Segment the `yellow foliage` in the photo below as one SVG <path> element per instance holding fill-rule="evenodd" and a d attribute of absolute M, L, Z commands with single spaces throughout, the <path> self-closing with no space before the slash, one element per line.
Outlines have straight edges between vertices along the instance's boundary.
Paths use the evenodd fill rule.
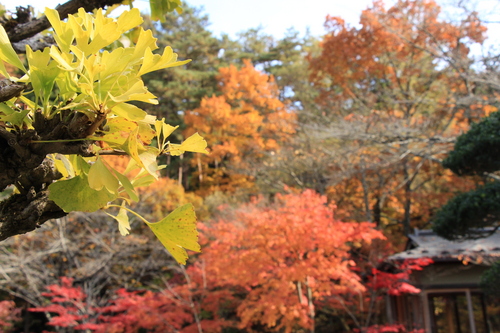
<path fill-rule="evenodd" d="M 185 121 L 189 128 L 184 134 L 189 135 L 197 131 L 206 139 L 210 150 L 210 155 L 200 156 L 200 160 L 193 160 L 194 165 L 198 166 L 199 173 L 197 178 L 201 183 L 202 193 L 209 193 L 215 190 L 231 191 L 242 186 L 248 188 L 252 187 L 253 180 L 234 170 L 249 167 L 246 163 L 246 157 L 250 157 L 254 160 L 258 160 L 267 152 L 278 150 L 281 145 L 289 140 L 295 132 L 294 124 L 296 117 L 278 98 L 279 94 L 273 78 L 256 70 L 249 60 L 245 60 L 242 68 L 238 69 L 233 65 L 219 70 L 220 96 L 207 97 L 202 100 L 199 108 L 185 112 Z"/>

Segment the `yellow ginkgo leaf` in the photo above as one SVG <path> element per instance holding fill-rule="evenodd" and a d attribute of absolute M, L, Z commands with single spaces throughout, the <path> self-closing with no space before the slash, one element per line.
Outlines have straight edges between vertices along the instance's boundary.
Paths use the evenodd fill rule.
<path fill-rule="evenodd" d="M 160 149 L 164 149 L 165 144 L 166 140 L 171 134 L 171 133 L 179 127 L 178 125 L 176 126 L 175 127 L 165 123 L 165 119 L 164 118 L 161 120 L 156 120 L 154 125 L 157 138 L 158 146 Z"/>
<path fill-rule="evenodd" d="M 186 204 L 186 205 L 179 207 L 162 220 L 156 223 L 146 223 L 148 225 L 156 236 L 179 264 L 186 264 L 188 257 L 187 253 L 185 249 L 200 252 L 201 249 L 198 243 L 198 232 L 196 228 L 196 217 L 193 206 L 190 204 Z"/>
<path fill-rule="evenodd" d="M 177 61 L 177 54 L 173 52 L 171 47 L 166 47 L 164 50 L 162 55 L 157 54 L 153 54 L 150 48 L 146 48 L 144 55 L 143 63 L 137 75 L 140 76 L 150 72 L 171 67 L 180 66 L 186 64 L 192 60 Z"/>
<path fill-rule="evenodd" d="M 156 151 L 155 151 L 153 147 L 152 147 L 147 151 L 140 154 L 139 153 L 139 157 L 143 165 L 143 168 L 147 171 L 153 176 L 157 179 L 158 179 L 158 172 L 159 168 L 156 160 L 158 155 Z"/>
<path fill-rule="evenodd" d="M 137 164 L 137 165 L 143 169 L 148 170 L 140 156 L 140 154 L 144 152 L 145 148 L 140 141 L 138 137 L 139 131 L 139 127 L 136 127 L 130 134 L 123 145 L 121 147 Z M 148 155 L 145 159 L 148 163 L 151 162 Z M 148 167 L 151 168 L 151 166 Z M 154 176 L 157 177 L 157 175 Z"/>
<path fill-rule="evenodd" d="M 168 143 L 168 150 L 167 148 L 168 153 L 172 156 L 178 156 L 182 155 L 185 151 L 180 149 L 181 144 L 176 144 Z"/>
<path fill-rule="evenodd" d="M 118 96 L 114 96 L 109 93 L 108 94 L 114 102 L 119 103 L 130 101 L 140 101 L 152 104 L 158 104 L 158 101 L 156 100 L 156 96 L 149 92 L 147 88 L 144 85 L 143 81 L 137 79 L 129 89 Z"/>
<path fill-rule="evenodd" d="M 132 121 L 143 120 L 147 115 L 147 113 L 143 110 L 131 104 L 125 103 L 121 103 L 116 105 L 112 108 L 112 112 L 121 117 Z"/>
<path fill-rule="evenodd" d="M 206 150 L 207 146 L 207 142 L 204 140 L 202 136 L 197 133 L 195 133 L 189 137 L 180 145 L 179 149 L 185 151 L 193 152 L 197 152 L 201 153 L 208 154 L 208 151 Z"/>
<path fill-rule="evenodd" d="M 121 235 L 124 236 L 128 235 L 131 228 L 130 225 L 129 219 L 127 214 L 127 210 L 125 208 L 125 202 L 124 200 L 117 216 L 112 215 L 106 212 L 105 213 L 109 216 L 113 218 L 118 221 L 119 225 L 119 230 Z"/>
<path fill-rule="evenodd" d="M 5 30 L 2 25 L 0 28 L 0 59 L 10 64 L 15 66 L 20 69 L 27 74 L 27 71 L 25 67 L 15 51 L 14 50 Z"/>
<path fill-rule="evenodd" d="M 44 13 L 54 30 L 55 34 L 53 35 L 58 46 L 63 52 L 67 52 L 72 44 L 75 36 L 73 32 L 69 27 L 68 23 L 61 20 L 59 14 L 57 10 L 48 8 L 46 6 Z"/>
<path fill-rule="evenodd" d="M 153 34 L 151 30 L 145 30 L 141 27 L 139 31 L 139 36 L 136 45 L 134 49 L 133 58 L 141 58 L 144 56 L 146 49 L 153 50 L 157 49 L 158 47 L 156 43 L 157 39 L 153 37 Z"/>

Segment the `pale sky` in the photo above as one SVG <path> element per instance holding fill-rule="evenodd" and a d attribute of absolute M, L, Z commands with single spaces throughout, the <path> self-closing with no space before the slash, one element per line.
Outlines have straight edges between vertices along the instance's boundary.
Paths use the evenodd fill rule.
<path fill-rule="evenodd" d="M 195 7 L 204 7 L 204 12 L 209 15 L 209 19 L 212 24 L 209 28 L 218 36 L 224 32 L 235 38 L 237 32 L 244 31 L 261 25 L 265 32 L 278 38 L 282 37 L 288 28 L 293 27 L 303 35 L 308 27 L 312 35 L 317 36 L 323 35 L 325 31 L 323 25 L 326 15 L 340 16 L 348 22 L 354 24 L 358 23 L 361 13 L 373 0 L 274 0 L 253 0 L 249 1 L 227 0 L 190 0 L 186 2 Z M 10 9 L 16 6 L 25 6 L 29 4 L 42 11 L 45 6 L 53 8 L 63 0 L 20 0 L 12 1 L 0 0 Z M 148 0 L 135 0 L 133 5 L 141 9 L 148 9 L 149 4 Z M 385 1 L 389 3 L 394 1 Z"/>
<path fill-rule="evenodd" d="M 303 35 L 308 27 L 313 36 L 322 36 L 325 32 L 323 25 L 326 15 L 339 16 L 352 25 L 358 24 L 361 11 L 370 6 L 373 0 L 253 0 L 249 1 L 233 0 L 187 0 L 190 5 L 196 7 L 204 6 L 204 12 L 208 14 L 211 24 L 209 28 L 217 37 L 222 33 L 226 33 L 233 37 L 239 32 L 258 27 L 260 24 L 266 33 L 281 39 L 288 28 L 293 27 Z M 477 10 L 483 13 L 490 12 L 495 14 L 487 16 L 487 20 L 500 21 L 500 0 L 464 0 L 468 4 L 477 3 Z M 30 4 L 41 11 L 46 6 L 53 8 L 65 0 L 20 0 L 12 1 L 0 0 L 10 9 L 16 6 L 26 6 Z M 489 44 L 500 45 L 500 23 L 488 24 L 488 31 L 491 39 Z M 149 0 L 135 0 L 134 6 L 147 11 L 149 7 Z M 436 0 L 444 9 L 447 3 L 457 3 L 459 0 Z M 397 2 L 395 0 L 384 0 L 387 5 Z"/>

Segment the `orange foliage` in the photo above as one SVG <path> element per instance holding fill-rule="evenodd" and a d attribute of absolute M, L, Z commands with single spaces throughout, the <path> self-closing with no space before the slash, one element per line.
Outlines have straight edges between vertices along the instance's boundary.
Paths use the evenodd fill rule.
<path fill-rule="evenodd" d="M 374 229 L 372 223 L 345 223 L 334 218 L 335 205 L 326 205 L 326 198 L 308 189 L 301 194 L 277 195 L 275 205 L 267 206 L 261 200 L 257 200 L 239 209 L 233 219 L 224 219 L 209 227 L 203 227 L 206 236 L 214 240 L 205 248 L 201 257 L 206 261 L 208 274 L 222 286 L 239 286 L 245 290 L 247 294 L 237 309 L 241 328 L 251 329 L 252 324 L 262 324 L 273 330 L 290 332 L 296 325 L 307 328 L 311 326 L 316 301 L 330 297 L 342 297 L 343 294 L 364 292 L 365 288 L 355 272 L 356 264 L 350 257 L 350 250 L 369 244 L 375 239 L 384 239 L 383 235 Z"/>
<path fill-rule="evenodd" d="M 189 129 L 184 132 L 186 136 L 198 131 L 207 140 L 210 154 L 193 160 L 194 165 L 200 163 L 202 171 L 197 175 L 202 187 L 206 191 L 210 192 L 216 189 L 231 191 L 238 187 L 252 187 L 252 180 L 236 170 L 248 167 L 246 158 L 250 157 L 254 160 L 261 158 L 265 152 L 277 151 L 282 143 L 287 141 L 294 132 L 294 126 L 295 114 L 291 113 L 278 98 L 279 94 L 273 78 L 256 70 L 249 61 L 245 60 L 242 68 L 238 69 L 233 65 L 219 70 L 219 88 L 221 95 L 203 98 L 199 108 L 186 112 L 185 121 Z"/>
<path fill-rule="evenodd" d="M 121 173 L 123 173 L 127 167 L 130 161 L 130 157 L 128 156 L 121 156 L 107 155 L 102 156 L 102 157 L 106 164 L 108 165 L 115 170 Z"/>
<path fill-rule="evenodd" d="M 320 56 L 310 60 L 312 72 L 311 79 L 322 92 L 317 102 L 329 108 L 330 112 L 344 116 L 349 116 L 353 113 L 368 116 L 367 123 L 374 121 L 373 117 L 382 117 L 387 121 L 398 122 L 409 128 L 425 128 L 428 135 L 457 135 L 457 127 L 462 130 L 468 126 L 471 120 L 476 120 L 490 112 L 487 99 L 482 105 L 465 109 L 457 107 L 457 102 L 461 97 L 470 96 L 473 85 L 464 78 L 463 73 L 469 70 L 470 62 L 468 58 L 470 44 L 484 42 L 486 29 L 474 12 L 458 23 L 444 21 L 439 18 L 440 8 L 433 0 L 399 0 L 392 8 L 386 9 L 381 1 L 374 1 L 373 6 L 362 13 L 360 20 L 361 28 L 349 27 L 341 18 L 328 16 L 325 25 L 329 32 L 321 43 L 322 51 Z"/>
<path fill-rule="evenodd" d="M 312 59 L 313 79 L 324 88 L 335 86 L 342 88 L 335 95 L 342 98 L 352 98 L 358 95 L 358 90 L 370 93 L 362 98 L 376 100 L 379 91 L 369 91 L 374 79 L 382 79 L 396 90 L 412 90 L 418 94 L 434 89 L 439 89 L 438 85 L 429 87 L 435 81 L 446 81 L 450 78 L 433 77 L 432 71 L 440 65 L 436 60 L 443 52 L 451 52 L 458 60 L 467 57 L 469 49 L 465 43 L 469 41 L 481 43 L 485 38 L 486 27 L 482 26 L 477 16 L 473 13 L 459 25 L 442 21 L 438 17 L 441 10 L 433 0 L 400 0 L 387 11 L 381 1 L 374 1 L 373 7 L 363 11 L 360 21 L 362 27 L 358 29 L 347 26 L 341 18 L 328 16 L 325 25 L 329 31 L 322 43 L 322 53 L 320 57 Z M 446 86 L 452 90 L 463 90 L 462 81 L 458 75 L 452 88 L 447 81 Z M 404 99 L 412 98 L 414 96 L 408 95 Z"/>
<path fill-rule="evenodd" d="M 321 56 L 311 59 L 312 79 L 322 92 L 317 101 L 328 109 L 331 121 L 338 124 L 347 138 L 343 143 L 343 161 L 333 168 L 344 173 L 328 191 L 329 198 L 337 202 L 341 216 L 358 220 L 372 220 L 385 227 L 397 226 L 392 232 L 401 233 L 400 224 L 404 225 L 404 233 L 410 232 L 410 227 L 422 227 L 429 222 L 434 209 L 446 201 L 454 192 L 473 187 L 474 181 L 458 181 L 438 163 L 452 147 L 454 138 L 468 129 L 470 122 L 477 120 L 494 110 L 486 98 L 483 103 L 476 101 L 465 107 L 463 98 L 472 94 L 472 87 L 463 74 L 469 70 L 469 45 L 483 42 L 486 30 L 474 12 L 460 22 L 448 22 L 441 19 L 439 6 L 433 0 L 400 0 L 387 10 L 381 1 L 375 1 L 372 7 L 362 12 L 359 28 L 350 27 L 340 18 L 328 17 L 325 25 L 329 31 L 322 43 Z"/>
<path fill-rule="evenodd" d="M 445 169 L 438 164 L 427 162 L 418 171 L 417 175 L 411 185 L 410 190 L 404 187 L 406 179 L 401 171 L 401 167 L 393 166 L 384 170 L 374 170 L 365 172 L 365 186 L 359 173 L 347 178 L 332 186 L 327 188 L 326 194 L 330 200 L 335 200 L 338 206 L 337 213 L 338 218 L 344 220 L 350 219 L 360 221 L 370 219 L 385 230 L 385 234 L 389 237 L 391 243 L 396 251 L 402 250 L 405 240 L 400 236 L 403 231 L 402 223 L 405 218 L 405 207 L 408 209 L 410 224 L 410 228 L 427 228 L 435 212 L 458 192 L 466 192 L 476 187 L 476 179 L 464 179 L 457 176 L 449 170 Z M 405 206 L 407 200 L 411 202 L 410 206 Z M 369 205 L 367 213 L 366 199 Z"/>

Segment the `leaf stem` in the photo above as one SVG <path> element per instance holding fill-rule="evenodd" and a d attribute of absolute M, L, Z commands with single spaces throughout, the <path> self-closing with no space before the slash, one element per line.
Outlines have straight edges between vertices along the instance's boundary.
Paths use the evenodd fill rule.
<path fill-rule="evenodd" d="M 126 210 L 140 219 L 147 224 L 151 224 L 147 220 L 137 213 L 130 209 L 124 206 L 112 204 L 109 204 L 105 207 L 116 207 L 121 209 L 125 209 Z"/>
<path fill-rule="evenodd" d="M 31 142 L 34 143 L 46 143 L 63 142 L 68 142 L 85 141 L 90 141 L 90 140 L 86 138 L 82 138 L 80 139 L 68 139 L 50 140 L 35 140 Z"/>

